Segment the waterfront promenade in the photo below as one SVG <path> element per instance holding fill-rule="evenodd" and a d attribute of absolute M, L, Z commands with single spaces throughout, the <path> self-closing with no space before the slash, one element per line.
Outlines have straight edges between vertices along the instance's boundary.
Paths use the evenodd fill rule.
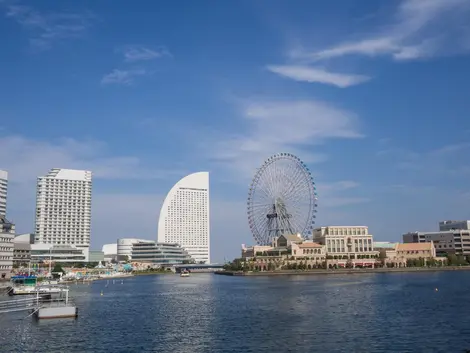
<path fill-rule="evenodd" d="M 325 269 L 303 270 L 287 270 L 265 271 L 250 271 L 246 272 L 238 271 L 218 271 L 214 274 L 229 276 L 275 276 L 298 275 L 331 275 L 360 274 L 383 273 L 398 273 L 411 272 L 415 273 L 449 271 L 463 271 L 470 270 L 470 266 L 446 266 L 444 267 L 413 267 L 391 268 L 377 268 L 373 269 L 369 268 L 361 269 Z"/>

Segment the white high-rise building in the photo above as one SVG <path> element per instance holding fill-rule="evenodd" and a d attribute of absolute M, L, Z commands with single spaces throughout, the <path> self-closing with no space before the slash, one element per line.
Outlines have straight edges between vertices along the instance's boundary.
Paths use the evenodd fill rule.
<path fill-rule="evenodd" d="M 186 250 L 196 262 L 210 263 L 210 230 L 209 207 L 209 172 L 198 172 L 185 177 L 175 184 L 166 197 L 160 212 L 158 227 L 158 242 L 163 243 L 176 243 Z"/>
<path fill-rule="evenodd" d="M 37 186 L 36 214 L 35 237 L 35 243 L 59 245 L 71 245 L 82 250 L 87 262 L 88 260 L 91 226 L 91 209 L 92 175 L 91 171 L 63 169 L 52 169 L 47 176 L 37 178 Z"/>
<path fill-rule="evenodd" d="M 6 216 L 7 196 L 8 177 L 8 173 L 6 171 L 0 170 L 0 216 Z"/>

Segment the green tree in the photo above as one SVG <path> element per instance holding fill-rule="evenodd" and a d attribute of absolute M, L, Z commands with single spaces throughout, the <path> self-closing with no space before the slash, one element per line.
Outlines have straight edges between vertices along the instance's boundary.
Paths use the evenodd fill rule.
<path fill-rule="evenodd" d="M 54 279 L 55 278 L 61 277 L 59 273 L 65 274 L 65 272 L 62 267 L 59 263 L 56 263 L 53 269 L 52 270 Z"/>

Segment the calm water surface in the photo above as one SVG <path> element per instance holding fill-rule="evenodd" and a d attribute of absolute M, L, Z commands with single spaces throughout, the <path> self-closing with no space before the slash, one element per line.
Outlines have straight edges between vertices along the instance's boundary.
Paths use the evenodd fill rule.
<path fill-rule="evenodd" d="M 174 275 L 146 276 L 114 281 L 106 287 L 106 281 L 97 281 L 90 285 L 72 285 L 73 296 L 79 308 L 79 319 L 71 319 L 36 321 L 31 318 L 25 319 L 26 313 L 0 314 L 0 352 L 175 352 L 179 353 L 216 352 L 461 352 L 470 348 L 470 271 L 452 272 L 318 276 L 299 276 L 243 278 L 202 274 L 184 278 Z"/>

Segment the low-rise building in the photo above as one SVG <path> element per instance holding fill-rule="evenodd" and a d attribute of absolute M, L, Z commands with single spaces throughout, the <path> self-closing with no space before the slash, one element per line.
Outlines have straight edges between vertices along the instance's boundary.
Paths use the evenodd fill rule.
<path fill-rule="evenodd" d="M 394 267 L 406 267 L 410 260 L 422 260 L 424 265 L 431 260 L 436 259 L 436 250 L 433 242 L 425 242 L 421 243 L 398 243 L 394 249 L 384 249 L 385 253 L 385 264 L 390 264 Z"/>
<path fill-rule="evenodd" d="M 117 261 L 129 261 L 133 258 L 132 257 L 133 244 L 137 243 L 141 243 L 146 242 L 151 243 L 154 241 L 149 240 L 134 238 L 122 238 L 117 240 Z"/>
<path fill-rule="evenodd" d="M 15 225 L 6 219 L 4 215 L 0 215 L 0 279 L 6 279 L 10 278 L 13 266 L 14 245 L 13 241 L 15 234 Z"/>
<path fill-rule="evenodd" d="M 61 245 L 43 244 L 31 244 L 31 263 L 46 263 L 50 262 L 65 263 L 82 263 L 87 262 L 87 257 L 84 252 L 84 249 L 78 248 L 72 245 Z"/>
<path fill-rule="evenodd" d="M 323 263 L 326 259 L 326 250 L 325 246 L 314 242 L 306 242 L 298 244 L 296 243 L 291 243 L 291 257 L 297 260 L 301 259 L 305 261 L 307 265 L 309 264 L 313 265 L 313 264 L 317 265 Z"/>
<path fill-rule="evenodd" d="M 305 241 L 297 234 L 293 235 L 282 235 L 274 239 L 272 246 L 258 246 L 246 247 L 243 243 L 242 248 L 242 258 L 248 268 L 254 270 L 268 270 L 294 268 L 312 269 L 326 266 L 326 251 L 325 246 L 311 241 Z"/>
<path fill-rule="evenodd" d="M 470 255 L 470 230 L 445 230 L 447 231 L 429 232 L 410 232 L 403 235 L 403 243 L 418 243 L 433 242 L 436 249 L 436 257 L 444 257 L 448 255 L 461 255 L 466 256 Z"/>
<path fill-rule="evenodd" d="M 191 263 L 194 261 L 186 250 L 177 244 L 158 243 L 150 241 L 139 242 L 133 243 L 131 257 L 133 262 L 151 263 L 154 264 L 167 266 L 176 264 Z"/>

